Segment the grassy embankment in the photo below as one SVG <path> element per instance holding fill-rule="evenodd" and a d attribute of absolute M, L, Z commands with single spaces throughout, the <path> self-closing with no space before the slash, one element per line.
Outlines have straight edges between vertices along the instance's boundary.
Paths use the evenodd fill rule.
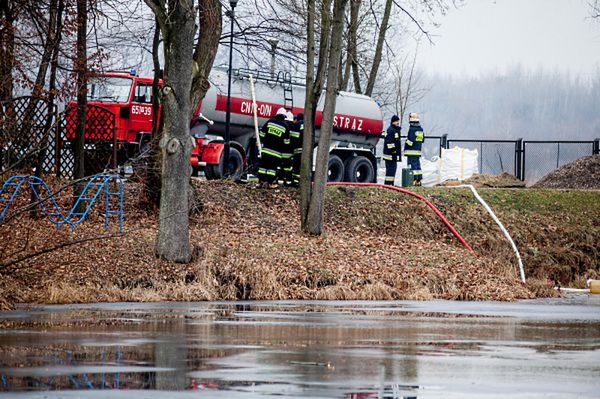
<path fill-rule="evenodd" d="M 481 193 L 509 229 L 521 251 L 530 283 L 523 285 L 519 282 L 514 255 L 498 228 L 467 190 L 446 188 L 418 189 L 438 206 L 480 256 L 475 257 L 462 248 L 430 210 L 417 200 L 394 192 L 374 189 L 328 188 L 326 209 L 326 234 L 321 238 L 299 234 L 298 193 L 291 189 L 261 190 L 245 185 L 217 182 L 196 182 L 199 213 L 193 216 L 190 233 L 196 249 L 196 259 L 189 265 L 172 264 L 153 257 L 153 243 L 157 225 L 156 214 L 147 208 L 139 185 L 128 184 L 126 196 L 125 235 L 67 246 L 0 268 L 0 306 L 6 307 L 19 302 L 57 303 L 112 301 L 251 299 L 422 299 L 509 300 L 555 294 L 545 282 L 549 277 L 566 285 L 582 286 L 585 279 L 600 276 L 600 191 L 519 189 L 480 189 Z M 0 226 L 0 266 L 50 247 L 103 234 L 101 217 L 78 226 L 73 235 L 68 228 L 57 229 L 48 221 L 31 219 L 27 213 Z"/>

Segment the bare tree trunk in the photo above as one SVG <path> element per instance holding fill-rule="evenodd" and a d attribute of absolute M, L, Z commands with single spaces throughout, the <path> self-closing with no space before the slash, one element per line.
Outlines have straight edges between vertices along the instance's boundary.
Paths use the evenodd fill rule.
<path fill-rule="evenodd" d="M 13 71 L 15 59 L 15 29 L 14 22 L 16 17 L 13 9 L 11 5 L 11 0 L 0 0 L 0 75 L 3 79 L 0 79 L 0 101 L 8 101 L 12 99 L 13 87 Z"/>
<path fill-rule="evenodd" d="M 338 62 L 342 51 L 342 37 L 344 17 L 345 10 L 348 0 L 335 0 L 334 5 L 333 18 L 333 25 L 331 35 L 331 42 L 328 63 L 327 84 L 323 117 L 321 125 L 315 172 L 314 183 L 312 191 L 306 225 L 306 231 L 311 234 L 320 235 L 323 229 L 324 209 L 324 197 L 327 180 L 327 173 L 332 130 L 338 89 L 338 75 L 341 73 Z"/>
<path fill-rule="evenodd" d="M 86 38 L 87 32 L 87 0 L 77 0 L 77 51 L 75 65 L 75 69 L 77 73 L 77 99 L 76 122 L 76 130 L 74 148 L 74 176 L 75 180 L 82 179 L 85 175 L 84 152 L 86 116 L 87 94 L 87 42 Z M 74 196 L 78 197 L 83 189 L 82 181 L 74 186 Z M 80 212 L 81 208 L 76 211 Z M 83 206 L 83 202 L 79 204 Z"/>
<path fill-rule="evenodd" d="M 307 6 L 308 17 L 307 24 L 307 75 L 306 84 L 307 90 L 305 103 L 303 150 L 301 161 L 301 179 L 300 192 L 301 202 L 300 209 L 302 230 L 306 232 L 306 224 L 312 192 L 313 151 L 315 143 L 315 120 L 318 101 L 323 88 L 325 67 L 329 49 L 329 39 L 331 27 L 330 10 L 332 0 L 321 0 L 321 28 L 319 44 L 319 62 L 316 77 L 314 72 L 315 64 L 315 17 L 316 9 L 314 0 L 309 0 Z"/>
<path fill-rule="evenodd" d="M 301 203 L 300 207 L 301 225 L 301 229 L 305 231 L 306 222 L 312 188 L 312 159 L 314 143 L 313 141 L 315 108 L 314 73 L 315 51 L 315 0 L 307 0 L 307 61 L 306 84 L 306 91 L 304 115 L 304 131 L 302 149 L 300 177 L 300 191 Z"/>
<path fill-rule="evenodd" d="M 43 161 L 45 157 L 50 125 L 48 123 L 52 116 L 52 105 L 48 102 L 46 102 L 48 109 L 48 117 L 45 126 L 46 128 L 41 132 L 36 129 L 33 129 L 34 113 L 38 106 L 38 102 L 41 98 L 44 90 L 47 72 L 53 57 L 54 49 L 58 46 L 57 39 L 59 33 L 57 30 L 58 18 L 62 18 L 62 11 L 59 17 L 59 7 L 58 0 L 51 0 L 49 6 L 49 15 L 46 40 L 43 47 L 42 55 L 31 95 L 31 99 L 24 113 L 21 136 L 33 141 L 33 153 L 38 152 L 34 162 L 36 166 L 35 173 L 36 177 L 41 177 L 42 173 Z M 36 196 L 32 193 L 31 201 L 36 201 Z"/>
<path fill-rule="evenodd" d="M 306 84 L 307 90 L 305 104 L 303 150 L 301 161 L 301 184 L 300 188 L 301 200 L 300 210 L 301 214 L 301 227 L 303 231 L 307 232 L 306 226 L 312 193 L 313 150 L 315 143 L 315 120 L 318 102 L 324 86 L 325 73 L 328 60 L 331 29 L 331 8 L 332 0 L 322 0 L 320 11 L 321 29 L 319 41 L 319 58 L 316 76 L 314 72 L 315 48 L 315 17 L 316 9 L 314 0 L 309 0 L 307 7 L 308 12 L 307 35 L 307 77 Z"/>
<path fill-rule="evenodd" d="M 380 28 L 377 42 L 372 66 L 366 88 L 365 93 L 368 96 L 372 96 L 373 91 L 377 77 L 378 71 L 382 58 L 383 47 L 385 40 L 386 35 L 389 24 L 389 22 L 393 0 L 386 0 L 386 3 L 383 17 Z"/>
<path fill-rule="evenodd" d="M 58 57 L 62 35 L 64 4 L 64 0 L 52 0 L 51 7 L 48 42 L 45 45 L 44 56 L 49 45 L 50 38 L 52 38 L 49 60 L 50 74 L 47 99 L 47 106 L 48 108 L 44 127 L 36 164 L 35 176 L 41 178 L 43 173 L 44 161 L 46 157 L 48 148 L 51 144 L 48 139 L 50 138 L 50 132 L 54 130 L 54 141 L 58 140 L 58 130 L 53 125 L 56 115 L 55 99 L 56 95 L 56 77 L 58 66 Z M 43 81 L 38 73 L 36 84 L 43 85 Z M 38 207 L 34 207 L 32 212 L 35 218 L 37 216 Z M 31 202 L 35 202 L 37 199 L 32 192 Z M 51 11 L 53 6 L 56 8 L 55 12 Z M 52 23 L 54 17 L 56 22 Z M 34 96 L 33 103 L 36 97 Z"/>
<path fill-rule="evenodd" d="M 325 72 L 327 69 L 330 45 L 331 37 L 331 23 L 332 19 L 331 14 L 331 8 L 332 0 L 322 0 L 321 7 L 321 30 L 319 44 L 319 62 L 317 68 L 314 85 L 315 85 L 315 102 L 317 102 L 322 92 L 325 80 Z"/>
<path fill-rule="evenodd" d="M 195 26 L 195 17 L 194 2 L 190 0 L 168 0 L 168 9 L 164 8 L 161 0 L 146 0 L 147 4 L 152 8 L 159 22 L 164 40 L 165 75 L 162 96 L 164 127 L 160 145 L 162 153 L 162 166 L 159 229 L 156 241 L 155 252 L 158 257 L 175 262 L 188 263 L 191 259 L 189 235 L 189 216 L 188 205 L 189 185 L 191 172 L 190 157 L 193 145 L 189 130 L 189 119 L 191 114 L 190 97 L 192 84 L 193 46 Z"/>
<path fill-rule="evenodd" d="M 145 155 L 147 158 L 145 182 L 147 197 L 150 203 L 157 207 L 160 205 L 161 180 L 161 173 L 160 169 L 161 163 L 161 153 L 159 143 L 162 135 L 163 119 L 160 115 L 159 108 L 160 104 L 159 97 L 160 88 L 159 81 L 161 73 L 159 56 L 160 34 L 160 27 L 158 22 L 155 18 L 155 30 L 153 38 L 152 55 L 154 74 L 152 90 L 152 113 L 153 117 L 152 130 L 152 139 L 149 145 L 149 153 Z"/>
<path fill-rule="evenodd" d="M 354 66 L 356 66 L 356 70 L 358 73 L 357 62 L 357 48 L 356 50 L 357 42 L 357 33 L 359 12 L 362 0 L 350 0 L 350 19 L 348 35 L 347 57 L 343 76 L 343 80 L 340 89 L 343 90 L 347 90 L 349 79 Z M 356 93 L 360 93 L 360 80 L 357 85 L 359 89 Z M 357 76 L 352 76 L 355 81 Z M 357 87 L 355 82 L 355 88 Z"/>
<path fill-rule="evenodd" d="M 191 97 L 192 113 L 205 96 L 210 87 L 208 79 L 210 73 L 217 53 L 222 27 L 221 3 L 217 0 L 199 0 L 199 10 L 200 32 L 194 53 L 194 65 Z"/>

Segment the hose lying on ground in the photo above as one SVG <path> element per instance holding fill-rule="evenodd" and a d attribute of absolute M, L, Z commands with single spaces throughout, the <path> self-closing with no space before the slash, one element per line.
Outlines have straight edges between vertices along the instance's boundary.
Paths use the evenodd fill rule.
<path fill-rule="evenodd" d="M 451 186 L 451 188 L 469 188 L 472 192 L 476 199 L 479 201 L 499 227 L 506 238 L 510 243 L 513 250 L 516 256 L 518 262 L 521 280 L 525 284 L 526 280 L 523 263 L 520 254 L 516 245 L 514 241 L 505 227 L 498 218 L 493 211 L 489 206 L 478 193 L 474 186 L 470 185 L 459 185 L 457 186 Z"/>
<path fill-rule="evenodd" d="M 473 249 L 444 216 L 434 204 L 421 195 L 406 189 L 394 186 L 374 183 L 359 183 L 337 182 L 328 182 L 327 186 L 347 186 L 370 187 L 374 187 L 392 190 L 412 196 L 426 203 L 429 208 L 431 208 L 463 246 L 474 255 L 476 255 Z"/>

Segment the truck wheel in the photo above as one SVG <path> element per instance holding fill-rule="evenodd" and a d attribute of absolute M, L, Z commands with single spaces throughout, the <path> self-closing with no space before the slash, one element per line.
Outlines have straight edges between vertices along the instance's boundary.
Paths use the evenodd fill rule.
<path fill-rule="evenodd" d="M 330 155 L 328 163 L 328 182 L 339 182 L 343 181 L 344 177 L 344 164 L 340 157 L 336 155 Z"/>
<path fill-rule="evenodd" d="M 347 159 L 345 165 L 345 175 L 344 182 L 372 183 L 374 179 L 375 173 L 373 166 L 371 162 L 367 157 L 361 156 L 358 156 Z"/>
<path fill-rule="evenodd" d="M 206 165 L 205 168 L 205 176 L 207 180 L 214 180 L 216 179 L 213 172 L 213 166 L 216 166 L 214 165 Z"/>
<path fill-rule="evenodd" d="M 224 151 L 221 155 L 220 163 L 217 165 L 213 164 L 209 165 L 206 165 L 205 171 L 207 179 L 211 180 L 214 179 L 230 178 L 234 180 L 239 180 L 242 174 L 244 165 L 244 161 L 242 156 L 239 150 L 233 147 L 230 147 L 229 162 L 229 172 L 227 176 L 223 176 Z"/>

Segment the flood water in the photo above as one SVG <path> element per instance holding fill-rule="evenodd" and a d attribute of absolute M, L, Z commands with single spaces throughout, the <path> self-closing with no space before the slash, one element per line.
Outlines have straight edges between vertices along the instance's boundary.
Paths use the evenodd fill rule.
<path fill-rule="evenodd" d="M 0 320 L 28 322 L 0 330 L 0 397 L 35 398 L 255 398 L 277 397 L 348 398 L 600 398 L 600 296 L 582 295 L 565 299 L 525 301 L 513 303 L 428 301 L 368 302 L 313 302 L 309 301 L 119 304 L 105 304 L 35 307 L 0 313 Z"/>

